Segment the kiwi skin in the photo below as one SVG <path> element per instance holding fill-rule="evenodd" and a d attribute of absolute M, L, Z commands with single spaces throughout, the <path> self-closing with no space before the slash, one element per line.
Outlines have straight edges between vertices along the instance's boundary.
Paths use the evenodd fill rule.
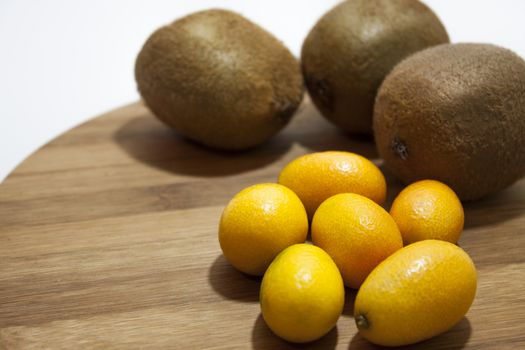
<path fill-rule="evenodd" d="M 379 91 L 375 105 L 374 128 L 377 149 L 387 167 L 398 177 L 408 183 L 422 179 L 437 179 L 451 186 L 462 200 L 474 200 L 496 192 L 510 185 L 525 175 L 525 61 L 509 50 L 486 44 L 447 44 L 428 49 L 413 55 L 397 65 L 384 81 Z"/>
<path fill-rule="evenodd" d="M 427 6 L 416 0 L 347 0 L 338 5 L 324 15 L 311 30 L 303 44 L 301 57 L 303 73 L 310 96 L 322 115 L 347 132 L 361 134 L 371 134 L 374 101 L 378 89 L 383 79 L 395 65 L 408 55 L 431 46 L 449 42 L 448 34 L 439 19 Z"/>
<path fill-rule="evenodd" d="M 287 124 L 302 100 L 304 90 L 303 81 L 298 61 L 283 44 L 265 30 L 238 14 L 224 10 L 212 9 L 191 14 L 155 31 L 145 43 L 136 60 L 135 75 L 139 91 L 145 103 L 159 119 L 180 133 L 197 142 L 214 148 L 225 149 L 244 149 L 260 144 L 275 134 Z"/>

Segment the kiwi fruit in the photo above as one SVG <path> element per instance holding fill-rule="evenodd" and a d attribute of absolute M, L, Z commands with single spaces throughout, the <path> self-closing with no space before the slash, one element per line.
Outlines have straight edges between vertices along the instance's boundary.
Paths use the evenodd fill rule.
<path fill-rule="evenodd" d="M 384 78 L 395 65 L 410 54 L 428 47 L 449 42 L 448 34 L 439 19 L 427 6 L 416 0 L 347 0 L 338 5 L 323 16 L 311 30 L 303 44 L 301 56 L 302 68 L 309 94 L 322 115 L 347 132 L 361 134 L 371 134 L 374 100 L 378 89 Z"/>
<path fill-rule="evenodd" d="M 205 145 L 222 149 L 243 149 L 260 144 L 275 134 L 287 124 L 302 100 L 304 86 L 299 62 L 282 43 L 262 28 L 238 14 L 224 10 L 213 9 L 191 14 L 155 31 L 146 41 L 136 60 L 135 75 L 139 91 L 145 103 L 157 118 L 188 138 Z"/>
<path fill-rule="evenodd" d="M 510 185 L 525 175 L 525 61 L 508 49 L 486 44 L 445 44 L 416 53 L 397 65 L 384 81 L 378 92 L 375 108 L 373 124 L 377 148 L 387 167 L 398 177 L 408 183 L 422 179 L 437 179 L 451 186 L 462 200 L 474 200 L 493 193 Z"/>

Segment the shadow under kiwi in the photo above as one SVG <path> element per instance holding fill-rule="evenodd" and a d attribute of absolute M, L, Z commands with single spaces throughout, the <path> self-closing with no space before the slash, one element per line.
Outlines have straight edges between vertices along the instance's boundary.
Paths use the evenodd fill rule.
<path fill-rule="evenodd" d="M 397 196 L 407 185 L 405 184 L 399 179 L 393 175 L 390 171 L 384 164 L 382 160 L 381 160 L 376 163 L 383 174 L 385 178 L 387 186 L 387 194 L 385 202 L 383 205 L 386 211 L 389 211 L 393 201 Z"/>
<path fill-rule="evenodd" d="M 117 144 L 133 158 L 145 164 L 173 173 L 206 177 L 222 176 L 241 173 L 266 166 L 278 160 L 291 147 L 291 140 L 280 133 L 257 147 L 240 151 L 227 151 L 213 149 L 196 143 L 182 136 L 163 124 L 150 114 L 146 114 L 132 119 L 115 132 L 113 137 Z"/>
<path fill-rule="evenodd" d="M 439 350 L 456 350 L 463 349 L 467 344 L 472 332 L 470 323 L 467 317 L 463 317 L 461 321 L 448 331 L 440 335 L 422 342 L 415 344 L 403 347 L 403 349 L 410 350 L 428 349 Z M 358 333 L 356 333 L 349 344 L 349 350 L 363 350 L 386 349 L 393 349 L 390 347 L 385 347 L 376 345 L 369 342 Z"/>
<path fill-rule="evenodd" d="M 253 327 L 251 340 L 253 349 L 333 349 L 336 347 L 338 339 L 338 331 L 336 326 L 320 339 L 309 343 L 299 344 L 288 342 L 275 335 L 266 324 L 261 313 L 260 313 L 255 322 Z"/>
<path fill-rule="evenodd" d="M 494 225 L 500 223 L 507 221 L 520 216 L 525 216 L 525 178 L 511 186 L 494 194 L 478 200 L 473 201 L 463 202 L 465 213 L 465 229 Z"/>
<path fill-rule="evenodd" d="M 321 151 L 338 150 L 356 153 L 370 159 L 375 159 L 379 158 L 372 135 L 354 135 L 346 133 L 331 123 L 322 116 L 307 97 L 301 107 L 297 115 L 292 122 L 293 127 L 291 128 L 290 133 L 294 130 L 300 130 L 300 133 L 294 138 L 297 143 L 310 150 L 316 152 Z"/>
<path fill-rule="evenodd" d="M 248 303 L 257 303 L 259 300 L 259 293 L 261 281 L 261 277 L 247 275 L 237 270 L 229 264 L 223 255 L 219 255 L 211 265 L 208 272 L 208 281 L 213 290 L 225 298 Z"/>

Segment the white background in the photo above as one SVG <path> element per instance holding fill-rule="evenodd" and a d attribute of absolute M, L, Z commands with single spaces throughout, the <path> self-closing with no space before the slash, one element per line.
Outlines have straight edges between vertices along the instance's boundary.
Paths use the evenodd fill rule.
<path fill-rule="evenodd" d="M 73 1 L 59 0 L 0 0 L 0 181 L 4 178 L 16 165 L 42 145 L 64 131 L 98 114 L 138 99 L 133 74 L 134 60 L 144 41 L 154 29 L 190 12 L 211 7 L 227 8 L 239 12 L 276 35 L 297 55 L 308 30 L 323 13 L 340 1 L 334 0 L 274 0 L 258 1 L 236 0 L 195 1 L 169 0 L 158 1 L 108 0 Z M 525 58 L 525 0 L 425 0 L 442 19 L 453 42 L 489 42 L 510 48 Z"/>

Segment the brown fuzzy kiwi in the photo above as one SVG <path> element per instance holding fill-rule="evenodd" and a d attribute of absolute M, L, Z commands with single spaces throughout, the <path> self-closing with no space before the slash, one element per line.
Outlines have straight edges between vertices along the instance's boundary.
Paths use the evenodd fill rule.
<path fill-rule="evenodd" d="M 473 200 L 495 192 L 510 185 L 525 175 L 525 61 L 511 51 L 496 46 L 483 44 L 449 44 L 428 49 L 413 55 L 397 65 L 387 77 L 379 90 L 375 106 L 374 129 L 377 147 L 387 166 L 395 175 L 408 183 L 421 179 L 437 179 L 451 186 L 462 200 Z"/>
<path fill-rule="evenodd" d="M 427 6 L 416 0 L 349 0 L 343 2 L 328 12 L 320 19 L 307 36 L 302 49 L 302 68 L 308 90 L 314 103 L 326 118 L 348 132 L 355 133 L 371 134 L 374 99 L 383 79 L 395 65 L 410 54 L 428 47 L 449 42 L 448 34 L 439 19 Z"/>
<path fill-rule="evenodd" d="M 304 88 L 299 62 L 283 44 L 265 30 L 236 13 L 224 10 L 208 10 L 189 15 L 159 29 L 151 35 L 144 45 L 136 60 L 135 73 L 139 91 L 146 104 L 159 119 L 187 137 L 207 146 L 224 149 L 243 149 L 262 143 L 285 126 L 302 100 Z"/>

